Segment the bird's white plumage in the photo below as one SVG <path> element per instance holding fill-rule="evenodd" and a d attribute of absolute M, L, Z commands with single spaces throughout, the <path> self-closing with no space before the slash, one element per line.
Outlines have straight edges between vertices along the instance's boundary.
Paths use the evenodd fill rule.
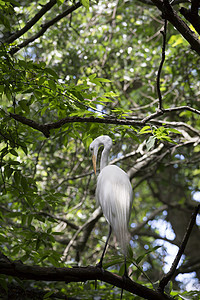
<path fill-rule="evenodd" d="M 108 161 L 108 157 L 110 150 L 112 146 L 112 139 L 108 136 L 100 136 L 93 141 L 90 146 L 90 150 L 95 158 L 96 159 L 92 162 L 95 163 L 94 169 L 96 170 L 96 161 L 99 147 L 103 145 L 104 147 L 101 156 L 100 169 L 100 173 L 97 180 L 96 197 L 97 202 L 101 207 L 104 215 L 108 223 L 109 223 L 113 230 L 121 247 L 123 253 L 126 255 L 127 249 L 127 245 L 130 240 L 130 235 L 128 229 L 128 223 L 129 221 L 132 203 L 132 189 L 130 181 L 128 175 L 120 168 L 114 165 L 107 165 Z"/>

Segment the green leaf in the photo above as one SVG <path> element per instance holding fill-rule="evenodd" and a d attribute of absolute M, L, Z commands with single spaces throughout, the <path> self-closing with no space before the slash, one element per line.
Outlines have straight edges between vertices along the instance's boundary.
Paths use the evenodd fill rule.
<path fill-rule="evenodd" d="M 45 107 L 43 107 L 40 112 L 41 116 L 43 116 L 48 108 L 47 106 Z"/>
<path fill-rule="evenodd" d="M 19 185 L 21 177 L 21 175 L 20 171 L 15 171 L 14 174 L 14 178 L 16 185 Z"/>
<path fill-rule="evenodd" d="M 11 165 L 20 165 L 20 162 L 18 161 L 10 160 L 9 163 Z"/>
<path fill-rule="evenodd" d="M 143 259 L 145 257 L 149 254 L 153 252 L 154 252 L 162 246 L 156 246 L 154 247 L 143 254 L 141 255 L 136 259 L 136 263 L 139 264 Z"/>
<path fill-rule="evenodd" d="M 100 82 L 111 82 L 111 80 L 104 78 L 95 78 Z M 111 91 L 110 93 L 112 93 Z"/>
<path fill-rule="evenodd" d="M 111 91 L 112 92 L 107 92 L 102 95 L 105 97 L 117 97 L 120 95 L 117 93 L 115 93 Z"/>
<path fill-rule="evenodd" d="M 52 291 L 50 291 L 46 293 L 43 297 L 43 299 L 46 299 L 50 297 L 54 292 Z"/>
<path fill-rule="evenodd" d="M 141 134 L 151 133 L 152 131 L 150 126 L 145 126 L 138 132 Z"/>
<path fill-rule="evenodd" d="M 2 158 L 6 155 L 8 155 L 6 154 L 10 151 L 8 151 L 8 147 L 4 147 L 1 151 L 1 158 Z"/>
<path fill-rule="evenodd" d="M 12 148 L 9 152 L 13 155 L 17 157 L 18 157 L 18 153 L 13 149 Z"/>
<path fill-rule="evenodd" d="M 181 132 L 176 129 L 172 128 L 167 128 L 167 131 L 170 132 L 176 133 L 179 134 L 183 134 Z"/>
<path fill-rule="evenodd" d="M 19 104 L 23 111 L 25 111 L 27 114 L 29 111 L 29 106 L 27 105 L 27 101 L 26 100 L 22 100 L 18 102 L 20 103 Z"/>
<path fill-rule="evenodd" d="M 128 131 L 127 134 L 134 140 L 139 144 L 140 144 L 140 141 L 138 137 L 132 132 Z"/>
<path fill-rule="evenodd" d="M 96 78 L 96 73 L 93 74 L 88 77 L 90 80 L 94 80 L 92 79 Z M 89 1 L 88 0 L 88 2 L 89 2 Z"/>
<path fill-rule="evenodd" d="M 64 232 L 52 232 L 53 235 L 64 235 Z"/>
<path fill-rule="evenodd" d="M 56 91 L 56 85 L 54 81 L 53 80 L 49 80 L 48 83 L 50 88 L 54 91 Z"/>
<path fill-rule="evenodd" d="M 26 144 L 22 142 L 20 142 L 20 146 L 23 151 L 26 155 L 28 154 L 28 150 Z"/>
<path fill-rule="evenodd" d="M 88 10 L 89 10 L 89 0 L 81 0 L 82 5 Z"/>
<path fill-rule="evenodd" d="M 18 245 L 14 246 L 11 250 L 12 257 L 13 256 L 14 256 L 19 253 L 21 249 L 20 245 Z"/>
<path fill-rule="evenodd" d="M 6 16 L 6 15 L 0 12 L 0 23 L 2 23 L 9 31 L 11 29 L 9 20 Z"/>
<path fill-rule="evenodd" d="M 21 225 L 24 226 L 26 225 L 27 215 L 26 214 L 22 214 L 21 217 Z"/>
<path fill-rule="evenodd" d="M 46 73 L 50 74 L 52 76 L 56 79 L 58 79 L 59 78 L 57 74 L 53 69 L 49 68 L 45 68 L 44 71 L 45 69 Z"/>
<path fill-rule="evenodd" d="M 24 191 L 27 191 L 28 190 L 28 186 L 27 179 L 23 176 L 21 176 L 21 184 L 23 188 Z"/>
<path fill-rule="evenodd" d="M 56 0 L 57 2 L 58 7 L 59 6 L 61 5 L 66 1 L 64 0 Z"/>
<path fill-rule="evenodd" d="M 6 167 L 5 165 L 4 171 L 5 175 L 7 178 L 8 180 L 12 174 L 14 170 L 12 167 L 11 169 L 9 165 L 7 165 Z"/>
<path fill-rule="evenodd" d="M 38 251 L 38 250 L 42 244 L 42 242 L 40 238 L 41 237 L 38 237 L 36 243 L 35 250 Z"/>
<path fill-rule="evenodd" d="M 154 136 L 150 136 L 147 141 L 146 144 L 147 151 L 151 150 L 154 146 L 156 141 L 156 137 Z"/>
<path fill-rule="evenodd" d="M 33 215 L 31 214 L 28 215 L 27 225 L 30 226 L 32 222 L 33 218 Z"/>
<path fill-rule="evenodd" d="M 8 293 L 8 289 L 6 277 L 3 276 L 5 275 L 0 275 L 0 285 L 6 292 L 7 293 Z"/>

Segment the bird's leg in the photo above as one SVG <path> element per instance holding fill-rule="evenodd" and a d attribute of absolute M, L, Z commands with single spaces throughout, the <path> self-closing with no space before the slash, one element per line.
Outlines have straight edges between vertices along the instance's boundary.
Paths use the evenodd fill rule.
<path fill-rule="evenodd" d="M 126 255 L 124 258 L 124 268 L 125 266 L 123 277 L 122 275 L 123 283 L 124 285 L 126 281 L 126 280 L 128 277 L 128 272 L 126 262 Z M 120 300 L 122 300 L 123 292 L 124 289 L 122 287 Z"/>
<path fill-rule="evenodd" d="M 112 232 L 112 228 L 110 225 L 109 229 L 109 233 L 105 244 L 101 258 L 99 262 L 96 266 L 97 267 L 102 269 L 102 266 L 103 260 L 107 246 L 108 242 Z"/>
<path fill-rule="evenodd" d="M 125 270 L 124 268 L 124 273 L 123 277 L 126 278 L 128 278 L 128 272 L 126 262 L 126 255 L 124 258 L 124 264 Z"/>

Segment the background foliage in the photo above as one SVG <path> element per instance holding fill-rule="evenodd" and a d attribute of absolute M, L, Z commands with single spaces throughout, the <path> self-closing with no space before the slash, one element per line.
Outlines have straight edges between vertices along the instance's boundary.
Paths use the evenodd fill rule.
<path fill-rule="evenodd" d="M 68 1 L 13 1 L 0 1 L 0 32 L 2 41 L 0 50 L 1 70 L 0 81 L 1 107 L 0 140 L 1 144 L 0 155 L 1 172 L 0 177 L 1 194 L 0 203 L 0 249 L 10 260 L 20 260 L 23 264 L 62 267 L 95 265 L 99 260 L 109 229 L 94 201 L 96 179 L 92 171 L 91 156 L 88 150 L 89 145 L 94 138 L 103 134 L 109 134 L 115 142 L 111 153 L 111 163 L 116 163 L 128 173 L 134 189 L 134 201 L 131 215 L 130 228 L 133 237 L 131 259 L 141 267 L 130 266 L 130 278 L 149 287 L 151 283 L 141 270 L 145 271 L 150 280 L 155 284 L 169 268 L 186 230 L 189 219 L 199 198 L 200 125 L 199 112 L 199 95 L 200 57 L 177 30 L 169 23 L 167 27 L 165 59 L 159 86 L 162 96 L 163 114 L 156 114 L 159 102 L 156 86 L 156 81 L 162 53 L 164 21 L 159 10 L 148 1 L 80 1 L 73 12 L 53 23 L 54 18 L 71 9 L 75 3 Z M 0 280 L 2 296 L 10 293 L 10 299 L 22 299 L 25 292 L 27 299 L 63 299 L 64 295 L 78 299 L 95 299 L 96 294 L 103 299 L 118 299 L 121 291 L 103 282 L 72 283 L 36 281 L 24 281 L 1 274 Z M 169 288 L 178 299 L 197 299 L 199 293 L 200 263 L 199 253 L 200 247 L 199 219 L 198 218 L 182 259 Z M 113 235 L 104 262 L 109 271 L 120 274 L 123 258 Z M 70 120 L 46 132 L 41 130 L 41 124 L 53 123 L 64 118 Z M 176 11 L 182 6 L 190 8 L 189 1 L 173 6 Z M 42 12 L 42 8 L 45 12 L 36 23 L 30 24 L 34 17 Z M 141 299 L 125 291 L 127 299 Z M 33 120 L 25 124 L 17 115 Z M 27 26 L 29 27 L 22 35 L 14 36 Z M 41 36 L 33 39 L 42 29 Z M 142 123 L 145 118 L 151 116 L 148 120 Z"/>

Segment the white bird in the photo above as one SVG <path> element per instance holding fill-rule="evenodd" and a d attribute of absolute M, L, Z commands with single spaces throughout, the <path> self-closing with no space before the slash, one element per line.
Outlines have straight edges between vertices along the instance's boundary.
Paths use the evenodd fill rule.
<path fill-rule="evenodd" d="M 131 184 L 128 176 L 122 169 L 115 165 L 108 165 L 108 157 L 110 150 L 112 146 L 112 140 L 108 135 L 104 135 L 98 137 L 91 143 L 89 148 L 93 155 L 92 158 L 95 175 L 96 173 L 96 163 L 97 159 L 98 151 L 101 146 L 104 146 L 101 156 L 100 165 L 100 173 L 97 179 L 96 196 L 97 204 L 101 206 L 104 215 L 106 219 L 110 226 L 109 234 L 101 257 L 100 261 L 97 266 L 102 267 L 103 258 L 105 253 L 106 249 L 112 230 L 113 230 L 116 237 L 118 241 L 125 258 L 125 275 L 127 275 L 126 261 L 127 249 L 130 239 L 130 234 L 128 230 L 128 225 L 130 217 L 133 196 Z"/>

